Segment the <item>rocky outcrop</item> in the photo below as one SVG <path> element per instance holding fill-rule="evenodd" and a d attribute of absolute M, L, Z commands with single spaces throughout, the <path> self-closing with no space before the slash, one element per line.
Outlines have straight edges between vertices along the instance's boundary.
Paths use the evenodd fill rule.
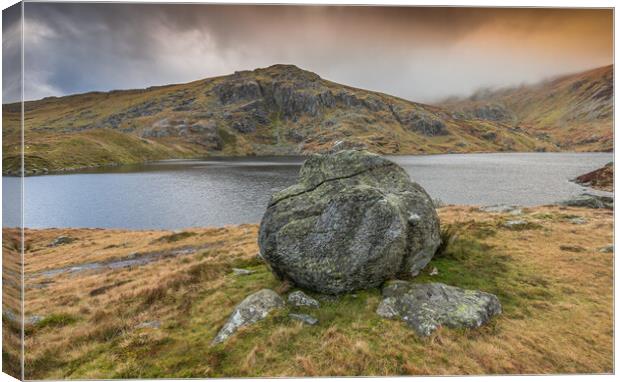
<path fill-rule="evenodd" d="M 488 293 L 471 290 L 467 290 L 439 283 L 415 284 L 402 281 L 391 281 L 383 288 L 382 295 L 383 299 L 377 309 L 377 314 L 385 318 L 400 318 L 420 336 L 428 336 L 442 325 L 451 328 L 476 328 L 489 321 L 492 317 L 501 313 L 501 304 L 496 296 Z"/>
<path fill-rule="evenodd" d="M 213 344 L 217 344 L 226 340 L 240 328 L 257 322 L 267 317 L 272 310 L 283 307 L 285 304 L 281 297 L 274 291 L 267 289 L 263 289 L 247 297 L 240 303 L 236 307 L 231 315 L 212 342 Z"/>
<path fill-rule="evenodd" d="M 574 179 L 573 181 L 579 184 L 601 190 L 611 192 L 613 191 L 614 171 L 614 167 L 613 162 L 609 162 L 603 167 L 588 173 L 582 175 Z"/>
<path fill-rule="evenodd" d="M 613 210 L 613 203 L 614 205 L 613 197 L 600 195 L 588 194 L 586 193 L 560 203 L 561 205 L 575 207 L 581 207 L 597 209 L 609 209 Z"/>
<path fill-rule="evenodd" d="M 465 113 L 470 117 L 486 120 L 495 121 L 503 121 L 510 120 L 513 118 L 510 112 L 500 105 L 496 104 L 486 104 L 466 111 Z"/>
<path fill-rule="evenodd" d="M 376 286 L 400 272 L 416 273 L 429 262 L 440 242 L 439 222 L 432 200 L 422 187 L 412 181 L 404 170 L 394 163 L 380 156 L 364 151 L 343 151 L 330 155 L 312 155 L 301 168 L 298 183 L 273 195 L 260 225 L 259 242 L 262 256 L 279 278 L 289 280 L 303 288 L 329 294 L 337 294 Z"/>
<path fill-rule="evenodd" d="M 409 131 L 421 134 L 427 136 L 436 136 L 449 134 L 445 123 L 436 116 L 428 112 L 421 110 L 404 109 L 397 106 L 390 105 L 390 109 L 395 119 Z"/>

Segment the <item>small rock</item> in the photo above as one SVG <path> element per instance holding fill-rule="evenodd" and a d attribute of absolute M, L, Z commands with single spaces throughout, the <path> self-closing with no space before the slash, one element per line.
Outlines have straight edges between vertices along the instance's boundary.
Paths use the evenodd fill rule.
<path fill-rule="evenodd" d="M 55 247 L 61 245 L 68 244 L 74 241 L 75 241 L 75 239 L 71 237 L 67 236 L 60 236 L 56 238 L 49 244 L 49 247 Z"/>
<path fill-rule="evenodd" d="M 254 273 L 254 271 L 244 269 L 236 268 L 231 269 L 233 270 L 234 274 L 238 276 L 249 275 Z"/>
<path fill-rule="evenodd" d="M 565 245 L 561 245 L 560 248 L 562 251 L 575 252 L 584 252 L 585 250 L 585 248 L 579 246 Z"/>
<path fill-rule="evenodd" d="M 302 321 L 306 324 L 310 325 L 314 325 L 318 323 L 318 319 L 312 316 L 305 314 L 298 314 L 292 313 L 288 316 L 296 320 Z"/>
<path fill-rule="evenodd" d="M 217 344 L 223 342 L 233 334 L 241 327 L 255 323 L 265 318 L 272 310 L 283 307 L 285 304 L 281 297 L 275 291 L 268 289 L 263 289 L 246 297 L 243 301 L 236 306 L 231 315 L 212 342 L 212 344 Z"/>
<path fill-rule="evenodd" d="M 30 316 L 25 316 L 24 319 L 24 324 L 29 325 L 35 325 L 42 321 L 44 317 L 42 316 L 37 315 L 34 315 Z"/>
<path fill-rule="evenodd" d="M 136 329 L 141 329 L 145 328 L 154 329 L 159 329 L 161 326 L 161 322 L 159 321 L 145 321 L 135 326 Z"/>
<path fill-rule="evenodd" d="M 294 306 L 307 306 L 316 308 L 320 308 L 320 303 L 315 299 L 307 295 L 301 291 L 296 291 L 288 294 L 288 303 Z"/>
<path fill-rule="evenodd" d="M 375 312 L 385 318 L 394 318 L 399 317 L 415 330 L 418 335 L 427 336 L 441 326 L 446 326 L 452 328 L 476 328 L 489 321 L 491 317 L 501 313 L 501 304 L 496 296 L 488 293 L 472 290 L 467 290 L 439 283 L 419 284 L 414 284 L 401 281 L 387 283 L 382 291 L 383 299 Z"/>
<path fill-rule="evenodd" d="M 614 251 L 614 247 L 612 243 L 611 245 L 605 246 L 598 249 L 598 252 L 603 253 L 613 253 Z"/>
<path fill-rule="evenodd" d="M 479 210 L 483 212 L 498 213 L 510 213 L 513 215 L 520 215 L 522 212 L 521 208 L 517 206 L 511 205 L 492 205 L 490 206 L 484 206 L 479 208 Z"/>
<path fill-rule="evenodd" d="M 580 225 L 588 223 L 587 222 L 587 220 L 585 218 L 581 217 L 573 217 L 575 218 L 571 218 L 567 220 L 572 224 Z"/>
<path fill-rule="evenodd" d="M 433 267 L 429 274 L 430 276 L 434 276 L 439 274 L 438 269 L 435 267 Z"/>
<path fill-rule="evenodd" d="M 503 223 L 503 227 L 510 229 L 516 230 L 525 229 L 529 227 L 529 223 L 527 221 L 523 220 L 510 220 Z"/>

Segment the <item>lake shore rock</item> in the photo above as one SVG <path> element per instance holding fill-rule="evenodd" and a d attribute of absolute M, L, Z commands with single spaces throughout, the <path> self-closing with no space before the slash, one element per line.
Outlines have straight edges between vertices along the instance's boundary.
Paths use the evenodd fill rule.
<path fill-rule="evenodd" d="M 609 162 L 603 167 L 577 177 L 573 181 L 578 184 L 600 190 L 611 192 L 613 192 L 614 164 L 613 162 Z"/>
<path fill-rule="evenodd" d="M 613 211 L 614 198 L 610 196 L 597 195 L 585 193 L 571 199 L 560 202 L 561 205 L 575 207 L 583 207 L 597 209 L 612 209 Z"/>
<path fill-rule="evenodd" d="M 440 242 L 439 221 L 432 200 L 422 187 L 412 181 L 402 168 L 381 156 L 364 151 L 346 150 L 330 155 L 312 155 L 301 168 L 298 183 L 273 195 L 261 222 L 259 236 L 261 254 L 276 276 L 292 282 L 302 288 L 328 294 L 338 294 L 376 286 L 400 272 L 415 274 L 429 262 Z"/>
<path fill-rule="evenodd" d="M 476 328 L 489 321 L 492 317 L 501 313 L 501 304 L 496 296 L 488 293 L 472 290 L 467 290 L 439 283 L 415 284 L 403 281 L 393 281 L 387 283 L 382 290 L 383 299 L 376 310 L 377 314 L 385 318 L 400 318 L 420 336 L 428 336 L 441 326 L 453 328 Z"/>

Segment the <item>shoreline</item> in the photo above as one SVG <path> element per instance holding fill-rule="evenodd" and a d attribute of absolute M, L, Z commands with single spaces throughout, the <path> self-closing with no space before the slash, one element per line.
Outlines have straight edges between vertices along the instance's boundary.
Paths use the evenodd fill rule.
<path fill-rule="evenodd" d="M 13 174 L 12 172 L 2 172 L 2 177 L 19 178 L 53 175 L 61 175 L 102 173 L 106 173 L 106 169 L 112 170 L 121 167 L 139 166 L 168 161 L 196 161 L 214 159 L 226 159 L 249 158 L 259 159 L 262 158 L 306 158 L 313 154 L 299 155 L 282 155 L 274 154 L 272 155 L 256 155 L 234 156 L 227 155 L 197 156 L 172 158 L 126 163 L 117 163 L 94 166 L 89 166 L 67 169 L 54 170 L 43 172 L 36 171 L 22 175 Z M 455 152 L 433 153 L 393 154 L 380 154 L 385 157 L 422 156 L 455 155 L 500 154 L 530 154 L 534 153 L 549 154 L 613 154 L 613 151 L 474 151 L 470 152 Z"/>

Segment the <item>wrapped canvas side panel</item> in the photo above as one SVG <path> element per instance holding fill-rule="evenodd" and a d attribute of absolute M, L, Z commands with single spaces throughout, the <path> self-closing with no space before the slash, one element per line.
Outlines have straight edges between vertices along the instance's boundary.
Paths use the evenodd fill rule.
<path fill-rule="evenodd" d="M 2 19 L 3 36 L 2 43 L 3 54 L 2 125 L 2 183 L 2 304 L 2 371 L 18 379 L 23 379 L 23 350 L 24 328 L 23 305 L 23 221 L 22 216 L 23 200 L 23 137 L 22 124 L 23 74 L 22 70 L 23 32 L 23 7 L 21 2 L 3 10 Z"/>

